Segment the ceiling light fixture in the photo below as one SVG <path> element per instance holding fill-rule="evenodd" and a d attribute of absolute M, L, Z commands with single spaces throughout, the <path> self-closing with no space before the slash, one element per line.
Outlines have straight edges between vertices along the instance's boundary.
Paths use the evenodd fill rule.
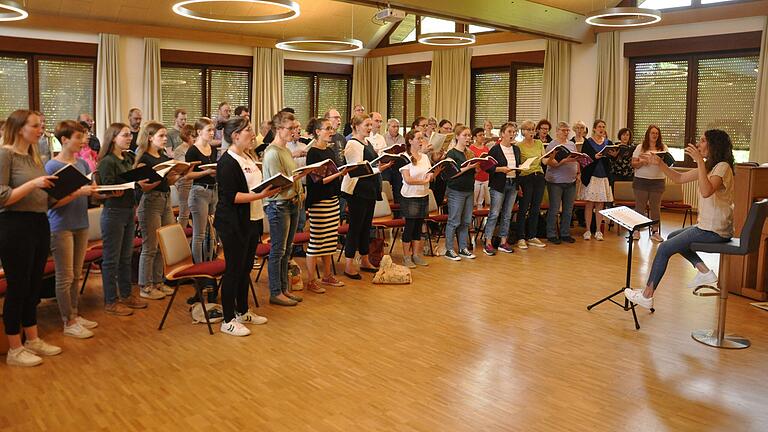
<path fill-rule="evenodd" d="M 296 18 L 300 15 L 300 8 L 299 4 L 291 0 L 184 0 L 173 5 L 172 10 L 177 14 L 189 18 L 214 22 L 242 24 L 253 24 L 270 23 L 290 20 Z M 217 2 L 235 2 L 257 4 L 261 4 L 279 7 L 287 10 L 287 12 L 267 15 L 228 15 L 212 13 L 206 13 L 193 10 L 186 6 Z"/>
<path fill-rule="evenodd" d="M 0 21 L 4 22 L 11 21 L 16 21 L 26 19 L 29 15 L 27 11 L 18 3 L 14 1 L 10 0 L 0 0 Z"/>
<path fill-rule="evenodd" d="M 586 23 L 591 25 L 605 27 L 629 27 L 649 25 L 659 22 L 662 19 L 660 10 L 632 7 L 615 7 L 595 11 L 589 14 L 586 19 Z"/>
<path fill-rule="evenodd" d="M 436 46 L 457 46 L 470 45 L 476 43 L 476 38 L 474 34 L 458 32 L 437 32 L 431 33 L 421 34 L 418 39 L 418 42 L 422 44 Z"/>
<path fill-rule="evenodd" d="M 357 51 L 363 48 L 363 42 L 357 39 L 338 38 L 330 37 L 294 37 L 281 40 L 275 46 L 279 49 L 287 51 L 309 53 L 347 53 Z"/>

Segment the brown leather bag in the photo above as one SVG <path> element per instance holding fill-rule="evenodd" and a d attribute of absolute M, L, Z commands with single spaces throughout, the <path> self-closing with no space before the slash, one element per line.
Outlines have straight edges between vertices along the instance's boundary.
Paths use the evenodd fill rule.
<path fill-rule="evenodd" d="M 385 242 L 383 238 L 376 237 L 371 239 L 370 238 L 369 248 L 369 252 L 368 257 L 371 264 L 378 268 L 384 255 Z"/>

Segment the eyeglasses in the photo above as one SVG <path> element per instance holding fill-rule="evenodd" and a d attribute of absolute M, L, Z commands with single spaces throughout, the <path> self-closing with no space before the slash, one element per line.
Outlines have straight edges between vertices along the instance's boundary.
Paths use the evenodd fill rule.
<path fill-rule="evenodd" d="M 334 128 L 330 126 L 323 128 L 320 130 L 331 131 L 335 131 L 335 128 Z"/>
<path fill-rule="evenodd" d="M 427 127 L 427 124 L 417 124 L 417 128 L 418 127 L 422 128 Z"/>

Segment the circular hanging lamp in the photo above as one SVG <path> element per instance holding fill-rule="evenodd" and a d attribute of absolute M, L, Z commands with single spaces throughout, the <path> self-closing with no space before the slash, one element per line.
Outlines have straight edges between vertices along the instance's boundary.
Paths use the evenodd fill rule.
<path fill-rule="evenodd" d="M 15 21 L 22 20 L 27 18 L 29 14 L 20 4 L 14 1 L 10 0 L 0 0 L 0 22 Z"/>
<path fill-rule="evenodd" d="M 476 43 L 476 38 L 474 34 L 457 32 L 437 32 L 431 33 L 421 34 L 418 39 L 418 42 L 422 44 L 436 46 L 457 46 L 470 45 Z"/>
<path fill-rule="evenodd" d="M 295 37 L 282 40 L 275 44 L 276 48 L 287 51 L 307 53 L 347 53 L 357 51 L 363 48 L 363 42 L 357 39 L 338 38 L 330 37 Z"/>
<path fill-rule="evenodd" d="M 284 21 L 296 18 L 300 15 L 300 8 L 299 4 L 291 0 L 184 0 L 173 5 L 172 10 L 177 14 L 189 18 L 214 22 L 242 24 L 253 24 L 270 23 Z M 213 13 L 208 13 L 192 10 L 187 6 L 210 3 L 216 3 L 219 2 L 233 2 L 257 4 L 261 4 L 278 7 L 286 10 L 286 12 L 267 15 L 229 15 Z"/>
<path fill-rule="evenodd" d="M 586 19 L 586 23 L 591 25 L 605 27 L 631 27 L 649 25 L 661 21 L 661 11 L 654 9 L 648 9 L 633 7 L 615 7 L 595 11 L 589 14 Z"/>

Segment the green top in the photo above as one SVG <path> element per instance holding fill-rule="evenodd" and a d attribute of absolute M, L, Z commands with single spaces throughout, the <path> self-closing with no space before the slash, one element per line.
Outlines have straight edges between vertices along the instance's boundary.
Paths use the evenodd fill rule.
<path fill-rule="evenodd" d="M 126 182 L 119 175 L 134 168 L 132 160 L 128 155 L 121 160 L 111 152 L 103 158 L 99 163 L 97 168 L 98 176 L 98 183 L 102 185 L 108 185 L 121 184 Z M 134 190 L 126 190 L 121 196 L 108 198 L 104 202 L 104 207 L 121 208 L 134 208 Z"/>
<path fill-rule="evenodd" d="M 264 180 L 268 179 L 279 173 L 281 173 L 288 177 L 292 176 L 294 171 L 297 167 L 291 152 L 287 148 L 279 146 L 275 144 L 271 144 L 265 149 L 262 168 Z M 301 183 L 295 180 L 293 188 L 287 188 L 275 196 L 263 199 L 266 201 L 288 200 L 300 195 L 300 187 Z"/>
<path fill-rule="evenodd" d="M 457 191 L 468 192 L 473 192 L 474 188 L 474 180 L 475 170 L 468 170 L 462 174 L 447 181 L 447 187 Z M 467 160 L 466 154 L 454 148 L 447 152 L 446 157 L 454 160 L 459 167 Z"/>
<path fill-rule="evenodd" d="M 529 158 L 542 156 L 545 152 L 544 145 L 541 140 L 535 139 L 531 145 L 528 145 L 524 142 L 517 143 L 521 154 L 521 161 L 518 163 L 521 164 Z M 541 159 L 537 159 L 531 166 L 530 170 L 521 171 L 519 175 L 524 176 L 536 173 L 544 173 L 541 163 Z"/>

